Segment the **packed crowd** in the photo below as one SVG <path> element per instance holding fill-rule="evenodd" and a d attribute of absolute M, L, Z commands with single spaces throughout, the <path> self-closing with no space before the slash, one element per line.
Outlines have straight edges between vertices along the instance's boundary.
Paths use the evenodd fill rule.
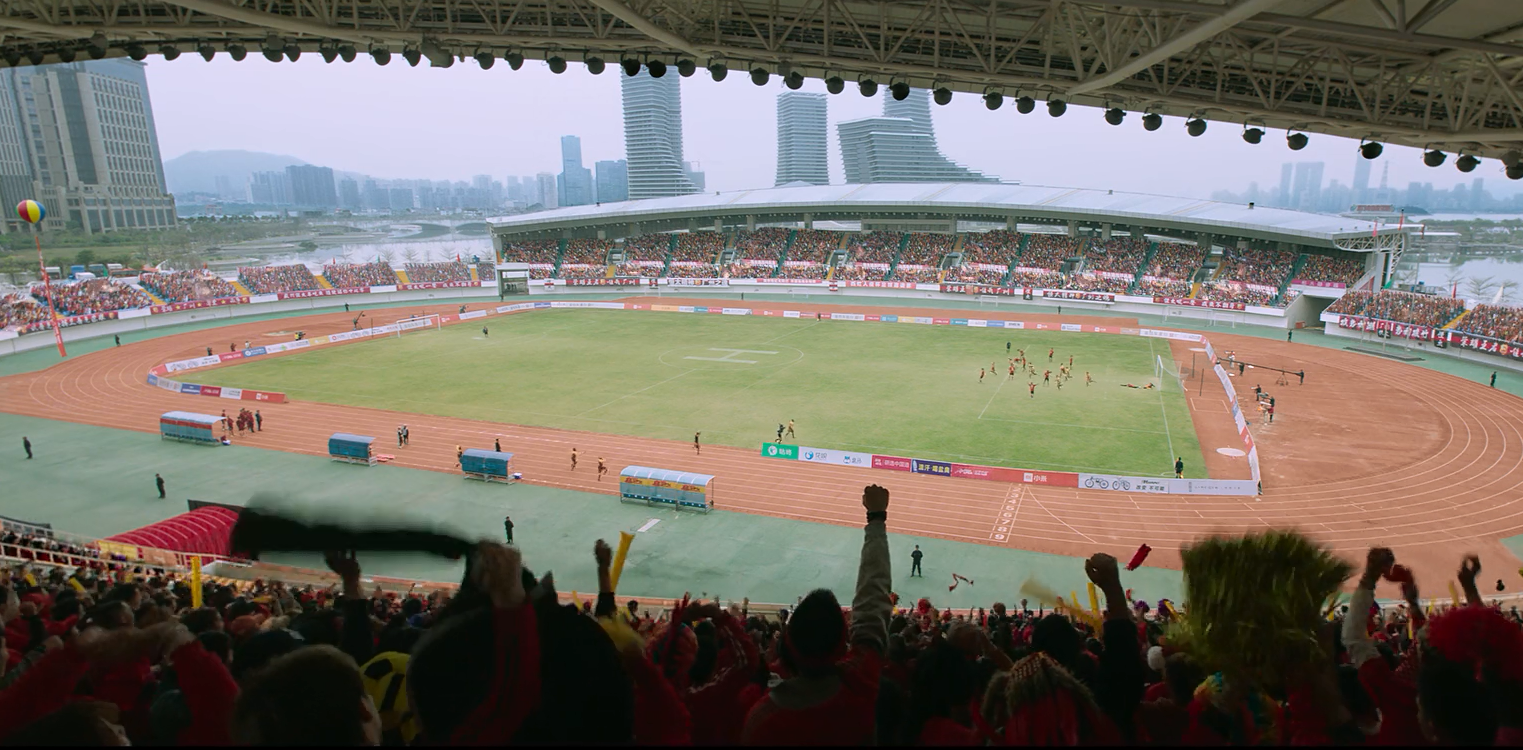
<path fill-rule="evenodd" d="M 1270 306 L 1277 295 L 1276 291 L 1260 286 L 1252 286 L 1232 281 L 1203 284 L 1197 298 L 1207 300 L 1238 303 L 1255 306 Z"/>
<path fill-rule="evenodd" d="M 1020 256 L 1019 265 L 1028 267 L 1048 269 L 1056 271 L 1066 259 L 1080 255 L 1083 245 L 1083 240 L 1059 234 L 1036 234 L 1031 235 L 1026 247 Z"/>
<path fill-rule="evenodd" d="M 377 286 L 393 286 L 400 283 L 395 271 L 389 263 L 383 262 L 329 265 L 324 268 L 323 275 L 334 288 L 355 288 Z"/>
<path fill-rule="evenodd" d="M 1061 288 L 1064 281 L 1063 275 L 1057 271 L 1020 267 L 1010 269 L 1010 285 L 1017 288 L 1029 287 L 1034 288 Z"/>
<path fill-rule="evenodd" d="M 1161 242 L 1145 275 L 1169 279 L 1174 279 L 1188 282 L 1204 260 L 1204 250 L 1196 245 Z"/>
<path fill-rule="evenodd" d="M 835 267 L 831 275 L 832 280 L 884 280 L 889 272 L 888 264 L 878 263 L 852 263 Z"/>
<path fill-rule="evenodd" d="M 893 270 L 893 281 L 933 284 L 938 282 L 941 276 L 941 271 L 934 266 L 914 266 L 901 263 Z"/>
<path fill-rule="evenodd" d="M 645 261 L 637 262 L 627 261 L 618 265 L 618 275 L 629 277 L 642 277 L 655 278 L 660 276 L 663 266 L 660 262 Z"/>
<path fill-rule="evenodd" d="M 1104 292 L 1119 294 L 1125 294 L 1134 280 L 1122 274 L 1118 275 L 1105 275 L 1095 271 L 1069 275 L 1061 288 L 1072 290 Z"/>
<path fill-rule="evenodd" d="M 1191 291 L 1191 283 L 1178 278 L 1144 276 L 1139 282 L 1135 291 L 1135 295 L 1181 298 L 1187 297 Z"/>
<path fill-rule="evenodd" d="M 1339 283 L 1349 287 L 1365 273 L 1365 259 L 1351 255 L 1336 257 L 1314 254 L 1310 254 L 1306 264 L 1297 275 L 1298 280 Z"/>
<path fill-rule="evenodd" d="M 614 245 L 611 241 L 594 239 L 573 239 L 566 242 L 562 263 L 568 263 L 581 265 L 588 264 L 606 264 L 608 260 L 608 254 Z"/>
<path fill-rule="evenodd" d="M 139 289 L 107 279 L 94 279 L 70 283 L 49 283 L 54 309 L 63 315 L 81 315 L 151 306 L 154 302 Z M 32 285 L 31 294 L 37 302 L 46 304 L 49 292 L 41 283 Z"/>
<path fill-rule="evenodd" d="M 163 272 L 143 272 L 139 279 L 140 284 L 149 291 L 166 302 L 173 303 L 205 299 L 229 298 L 239 296 L 233 285 L 208 271 L 181 271 Z"/>
<path fill-rule="evenodd" d="M 1287 279 L 1299 255 L 1293 252 L 1276 248 L 1253 248 L 1244 250 L 1234 247 L 1227 247 L 1224 251 L 1224 270 L 1219 278 L 1272 287 L 1278 289 Z"/>
<path fill-rule="evenodd" d="M 728 276 L 732 278 L 769 278 L 775 275 L 777 267 L 775 261 L 770 262 L 766 260 L 752 259 L 744 259 L 728 265 Z"/>
<path fill-rule="evenodd" d="M 542 280 L 551 278 L 555 276 L 555 271 L 554 264 L 545 263 L 530 264 L 529 273 L 531 280 Z"/>
<path fill-rule="evenodd" d="M 607 265 L 562 263 L 555 277 L 565 279 L 603 278 L 607 276 Z"/>
<path fill-rule="evenodd" d="M 822 263 L 827 260 L 831 252 L 841 246 L 842 233 L 808 229 L 797 229 L 793 243 L 789 246 L 787 260 L 792 261 L 802 261 Z"/>
<path fill-rule="evenodd" d="M 1007 266 L 1019 254 L 1022 235 L 1018 232 L 1007 230 L 992 230 L 984 233 L 969 233 L 964 237 L 961 250 L 964 263 L 972 263 Z"/>
<path fill-rule="evenodd" d="M 887 231 L 851 232 L 848 247 L 848 256 L 856 262 L 886 264 L 892 263 L 898 252 L 903 237 L 902 233 Z"/>
<path fill-rule="evenodd" d="M 1461 331 L 1513 343 L 1523 343 L 1523 308 L 1503 305 L 1479 304 L 1456 326 Z"/>
<path fill-rule="evenodd" d="M 900 602 L 886 524 L 895 507 L 887 490 L 872 485 L 863 492 L 863 541 L 849 602 L 822 587 L 779 610 L 686 597 L 656 611 L 616 599 L 614 550 L 598 539 L 585 566 L 598 580 L 596 598 L 562 605 L 552 575 L 537 575 L 518 547 L 483 541 L 468 549 L 467 574 L 457 590 L 392 592 L 366 588 L 361 559 L 337 551 L 324 556 L 339 582 L 329 586 L 203 579 L 198 592 L 184 575 L 35 566 L 0 570 L 8 667 L 0 683 L 0 740 L 9 745 L 689 745 L 1517 745 L 1523 742 L 1523 618 L 1481 598 L 1479 558 L 1462 561 L 1453 606 L 1424 612 L 1417 580 L 1389 548 L 1371 548 L 1358 569 L 1289 534 L 1208 540 L 1184 559 L 1190 607 L 1134 599 L 1118 560 L 1101 552 L 1082 562 L 1094 604 L 1051 611 L 1051 591 L 975 609 L 938 608 L 929 598 Z M 1383 579 L 1399 587 L 1403 604 L 1383 610 L 1374 599 Z M 1348 580 L 1349 604 L 1331 609 L 1323 603 Z"/>
<path fill-rule="evenodd" d="M 775 260 L 786 246 L 790 230 L 779 227 L 765 227 L 754 231 L 740 230 L 737 234 L 735 245 L 739 257 L 743 259 L 752 259 Z"/>
<path fill-rule="evenodd" d="M 493 263 L 485 261 L 481 261 L 476 264 L 477 274 L 479 280 L 484 281 L 496 281 L 496 269 Z"/>
<path fill-rule="evenodd" d="M 956 243 L 956 235 L 940 233 L 911 233 L 900 258 L 900 264 L 906 264 L 939 267 L 942 257 L 951 252 Z"/>
<path fill-rule="evenodd" d="M 466 263 L 459 260 L 454 261 L 423 263 L 405 263 L 405 270 L 410 283 L 459 282 L 471 280 L 470 269 Z"/>
<path fill-rule="evenodd" d="M 709 231 L 678 233 L 676 246 L 671 253 L 673 261 L 711 263 L 716 262 L 725 245 L 725 238 L 721 233 Z"/>
<path fill-rule="evenodd" d="M 1106 241 L 1095 240 L 1090 242 L 1084 252 L 1086 270 L 1093 271 L 1130 274 L 1134 277 L 1145 256 L 1148 248 L 1148 242 L 1139 239 L 1123 238 L 1114 238 Z"/>
<path fill-rule="evenodd" d="M 246 267 L 239 268 L 239 280 L 255 294 L 269 294 L 320 289 L 321 286 L 314 275 L 304 264 L 280 266 Z"/>
<path fill-rule="evenodd" d="M 981 264 L 971 262 L 967 262 L 950 270 L 946 279 L 949 282 L 973 283 L 985 285 L 1000 285 L 1008 274 L 1008 268 L 1002 266 Z"/>
<path fill-rule="evenodd" d="M 39 303 L 29 295 L 17 292 L 0 295 L 0 328 L 13 327 L 19 327 L 48 320 L 47 306 Z"/>
<path fill-rule="evenodd" d="M 721 275 L 719 266 L 711 262 L 707 263 L 689 261 L 683 262 L 673 261 L 667 275 L 676 278 L 717 278 Z"/>
<path fill-rule="evenodd" d="M 555 240 L 523 240 L 519 241 L 504 241 L 501 259 L 505 262 L 516 262 L 536 264 L 554 264 L 559 250 L 559 242 Z"/>
<path fill-rule="evenodd" d="M 624 239 L 623 248 L 624 256 L 627 261 L 654 261 L 665 262 L 671 241 L 671 234 L 647 234 Z"/>
<path fill-rule="evenodd" d="M 1329 312 L 1352 315 L 1432 327 L 1442 327 L 1459 315 L 1464 310 L 1463 301 L 1456 298 L 1394 290 L 1382 290 L 1377 292 L 1349 291 L 1327 308 Z"/>
<path fill-rule="evenodd" d="M 791 262 L 784 265 L 776 277 L 794 280 L 822 280 L 827 272 L 825 266 L 819 263 L 810 263 L 798 265 Z"/>

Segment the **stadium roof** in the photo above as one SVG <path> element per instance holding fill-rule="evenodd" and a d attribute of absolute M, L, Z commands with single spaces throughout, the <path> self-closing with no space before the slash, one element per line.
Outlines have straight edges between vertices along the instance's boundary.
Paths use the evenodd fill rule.
<path fill-rule="evenodd" d="M 1347 247 L 1347 240 L 1368 239 L 1377 228 L 1372 222 L 1338 216 L 1204 200 L 1102 190 L 1011 184 L 963 183 L 897 183 L 887 184 L 781 187 L 570 207 L 488 220 L 494 234 L 585 234 L 600 227 L 624 231 L 631 222 L 648 225 L 644 231 L 711 225 L 717 217 L 735 225 L 755 216 L 758 223 L 800 221 L 806 213 L 815 221 L 869 218 L 919 218 L 1061 224 L 1074 220 L 1085 226 L 1104 223 L 1140 227 L 1149 232 L 1179 235 L 1209 234 L 1323 247 Z M 1379 234 L 1398 234 L 1398 227 L 1382 225 Z"/>

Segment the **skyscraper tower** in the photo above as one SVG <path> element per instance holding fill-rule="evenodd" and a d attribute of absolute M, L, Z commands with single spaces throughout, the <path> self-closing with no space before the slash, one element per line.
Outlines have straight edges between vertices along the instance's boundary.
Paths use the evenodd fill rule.
<path fill-rule="evenodd" d="M 987 176 L 951 161 L 939 151 L 930 119 L 929 90 L 913 88 L 904 101 L 895 101 L 885 91 L 884 116 L 837 123 L 846 181 L 850 183 L 912 182 L 996 182 L 997 178 Z"/>
<path fill-rule="evenodd" d="M 673 75 L 653 78 L 643 71 L 634 77 L 621 73 L 621 85 L 628 171 L 628 196 L 629 200 L 686 195 L 698 191 L 684 172 L 680 88 L 680 76 Z"/>
<path fill-rule="evenodd" d="M 581 145 L 579 137 L 571 135 L 561 137 L 562 169 L 558 183 L 558 206 L 575 206 L 594 203 L 592 175 L 591 171 L 582 165 Z"/>
<path fill-rule="evenodd" d="M 778 142 L 777 165 L 775 184 L 780 185 L 797 182 L 821 185 L 829 183 L 827 152 L 827 100 L 824 94 L 788 91 L 780 94 L 777 99 Z"/>
<path fill-rule="evenodd" d="M 1367 199 L 1369 188 L 1370 166 L 1371 161 L 1356 154 L 1354 173 L 1352 184 L 1353 202 L 1357 204 L 1370 202 Z"/>

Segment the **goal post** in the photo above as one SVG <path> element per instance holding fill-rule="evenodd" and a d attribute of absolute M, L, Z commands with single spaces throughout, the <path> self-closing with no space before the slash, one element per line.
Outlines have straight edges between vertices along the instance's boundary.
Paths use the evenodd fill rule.
<path fill-rule="evenodd" d="M 433 329 L 437 330 L 442 328 L 441 317 L 437 314 L 428 314 L 403 319 L 396 321 L 396 336 L 401 337 L 404 333 L 421 331 Z"/>
<path fill-rule="evenodd" d="M 1165 390 L 1170 383 L 1176 384 L 1182 393 L 1186 390 L 1183 378 L 1178 367 L 1165 363 L 1161 355 L 1155 355 L 1155 369 L 1154 376 L 1158 381 L 1160 390 Z"/>

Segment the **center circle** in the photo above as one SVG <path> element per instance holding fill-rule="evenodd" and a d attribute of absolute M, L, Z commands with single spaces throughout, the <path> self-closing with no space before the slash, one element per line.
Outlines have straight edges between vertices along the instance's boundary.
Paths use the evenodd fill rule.
<path fill-rule="evenodd" d="M 791 346 L 772 344 L 735 344 L 698 345 L 686 346 L 667 350 L 658 356 L 658 360 L 662 365 L 685 370 L 723 370 L 727 371 L 765 369 L 774 369 L 796 363 L 804 358 L 804 352 Z"/>

